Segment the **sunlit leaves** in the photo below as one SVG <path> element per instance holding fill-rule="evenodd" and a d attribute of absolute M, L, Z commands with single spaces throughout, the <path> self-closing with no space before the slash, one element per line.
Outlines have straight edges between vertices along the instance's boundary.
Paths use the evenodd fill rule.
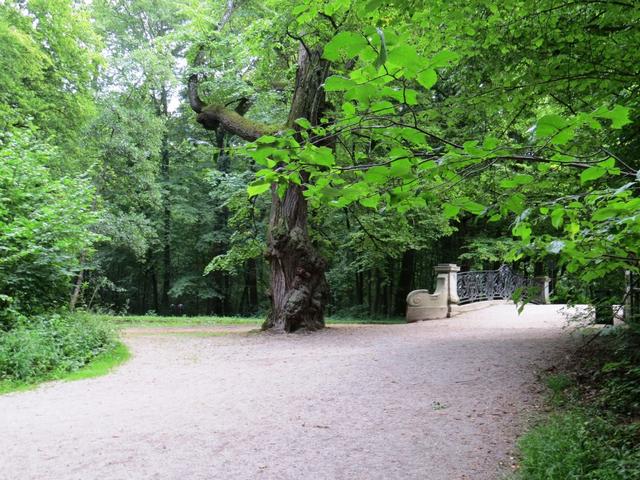
<path fill-rule="evenodd" d="M 507 189 L 515 188 L 522 185 L 526 185 L 530 184 L 534 181 L 534 177 L 532 175 L 524 174 L 517 174 L 512 177 L 508 179 L 502 180 L 500 182 L 500 187 Z"/>
<path fill-rule="evenodd" d="M 364 36 L 358 33 L 347 31 L 342 31 L 333 37 L 325 46 L 323 56 L 326 60 L 336 61 L 343 57 L 346 58 L 351 58 L 357 56 L 360 51 L 368 45 Z"/>
<path fill-rule="evenodd" d="M 607 119 L 611 120 L 611 128 L 618 129 L 632 122 L 629 116 L 630 109 L 621 105 L 615 105 L 610 111 L 605 107 L 601 107 L 593 113 L 593 116 Z"/>
<path fill-rule="evenodd" d="M 353 81 L 347 78 L 338 75 L 334 75 L 329 77 L 325 80 L 324 87 L 325 91 L 329 92 L 340 91 L 344 91 L 356 87 Z"/>
<path fill-rule="evenodd" d="M 263 179 L 253 183 L 247 187 L 247 192 L 250 198 L 261 194 L 266 192 L 271 188 L 271 184 Z"/>
<path fill-rule="evenodd" d="M 598 166 L 594 166 L 586 169 L 581 172 L 580 177 L 581 182 L 584 183 L 595 180 L 601 177 L 607 173 L 607 171 L 605 168 Z"/>
<path fill-rule="evenodd" d="M 456 217 L 461 211 L 465 211 L 475 215 L 479 215 L 485 212 L 487 207 L 466 197 L 460 197 L 443 204 L 443 213 L 445 217 L 450 218 Z"/>
<path fill-rule="evenodd" d="M 434 69 L 430 68 L 424 70 L 417 75 L 417 80 L 425 89 L 429 89 L 434 86 L 437 80 L 437 74 Z"/>

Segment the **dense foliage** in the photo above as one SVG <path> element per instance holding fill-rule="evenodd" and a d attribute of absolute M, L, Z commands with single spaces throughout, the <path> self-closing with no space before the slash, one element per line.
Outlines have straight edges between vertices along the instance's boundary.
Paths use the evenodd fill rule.
<path fill-rule="evenodd" d="M 19 325 L 0 336 L 0 382 L 6 380 L 27 382 L 56 376 L 79 369 L 101 354 L 115 347 L 115 338 L 113 332 L 106 324 L 87 317 L 78 318 L 55 314 L 31 316 L 28 323 Z"/>
<path fill-rule="evenodd" d="M 402 315 L 408 290 L 431 286 L 435 263 L 458 262 L 465 268 L 494 268 L 507 261 L 523 273 L 552 275 L 558 301 L 591 301 L 606 294 L 621 304 L 625 271 L 638 271 L 638 84 L 639 8 L 627 2 L 490 0 L 459 1 L 203 1 L 98 0 L 84 3 L 32 1 L 0 4 L 0 150 L 2 163 L 0 291 L 4 329 L 21 317 L 62 305 L 133 313 L 254 314 L 266 310 L 270 268 L 264 257 L 272 184 L 281 196 L 294 185 L 303 184 L 311 240 L 328 267 L 326 274 L 332 294 L 328 309 L 331 314 Z M 319 50 L 327 65 L 326 102 L 317 126 L 302 117 L 286 126 L 301 45 L 310 51 Z M 240 112 L 242 128 L 271 132 L 249 144 L 230 129 L 203 130 L 188 107 L 187 79 L 199 76 L 198 93 L 205 103 Z"/>
<path fill-rule="evenodd" d="M 637 338 L 628 332 L 612 329 L 613 335 L 602 336 L 582 350 L 565 372 L 550 375 L 546 380 L 552 394 L 550 404 L 556 410 L 550 417 L 541 421 L 520 440 L 521 460 L 516 478 L 524 480 L 580 478 L 591 479 L 640 479 L 640 462 L 638 444 L 639 425 L 636 420 L 640 411 L 639 397 L 640 387 L 640 372 L 638 368 Z"/>
<path fill-rule="evenodd" d="M 94 201 L 93 189 L 87 178 L 57 177 L 52 176 L 48 167 L 56 162 L 61 153 L 54 148 L 40 142 L 29 132 L 7 132 L 0 140 L 0 245 L 0 300 L 3 307 L 0 311 L 0 327 L 6 329 L 12 326 L 22 314 L 40 313 L 65 302 L 72 279 L 79 272 L 79 256 L 88 254 L 95 237 L 90 228 L 97 218 L 93 205 Z"/>
<path fill-rule="evenodd" d="M 125 314 L 202 315 L 264 315 L 277 295 L 293 317 L 333 315 L 367 317 L 404 315 L 406 294 L 414 288 L 431 288 L 436 264 L 458 262 L 465 270 L 495 268 L 506 262 L 522 274 L 552 276 L 555 300 L 567 302 L 618 304 L 625 302 L 625 274 L 640 275 L 639 119 L 640 7 L 634 1 L 556 0 L 111 0 L 0 0 L 0 380 L 32 381 L 79 368 L 114 346 L 112 333 L 94 318 L 70 313 L 77 309 Z M 638 478 L 637 423 L 640 375 L 636 340 L 601 370 L 599 400 L 607 405 L 573 408 L 535 429 L 522 441 L 524 478 Z M 304 253 L 274 293 L 274 272 L 292 259 L 281 252 Z M 289 225 L 281 207 L 296 194 L 296 224 Z M 308 287 L 314 274 L 317 294 Z"/>

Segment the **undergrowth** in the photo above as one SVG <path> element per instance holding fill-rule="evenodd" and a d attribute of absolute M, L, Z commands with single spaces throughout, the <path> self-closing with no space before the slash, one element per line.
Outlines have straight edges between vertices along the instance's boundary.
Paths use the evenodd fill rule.
<path fill-rule="evenodd" d="M 597 347 L 587 353 L 574 372 L 549 376 L 546 382 L 549 389 L 549 401 L 555 412 L 529 431 L 520 439 L 519 448 L 521 453 L 520 466 L 516 478 L 523 480 L 640 480 L 640 359 L 638 351 L 638 337 L 628 330 L 621 330 L 614 337 L 601 339 Z"/>
<path fill-rule="evenodd" d="M 8 331 L 0 333 L 0 381 L 5 385 L 30 384 L 44 380 L 61 377 L 68 373 L 77 371 L 101 355 L 111 351 L 117 346 L 116 336 L 111 326 L 97 319 L 81 315 L 48 314 L 29 318 Z"/>

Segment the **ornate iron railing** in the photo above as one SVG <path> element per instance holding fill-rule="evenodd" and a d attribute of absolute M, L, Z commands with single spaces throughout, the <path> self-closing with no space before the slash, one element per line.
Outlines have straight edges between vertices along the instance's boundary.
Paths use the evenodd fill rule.
<path fill-rule="evenodd" d="M 528 297 L 536 285 L 533 279 L 525 277 L 516 273 L 508 266 L 503 265 L 497 270 L 459 272 L 457 275 L 457 292 L 459 299 L 459 304 L 464 304 L 481 301 L 503 299 L 511 299 L 514 293 L 519 289 L 523 297 Z"/>

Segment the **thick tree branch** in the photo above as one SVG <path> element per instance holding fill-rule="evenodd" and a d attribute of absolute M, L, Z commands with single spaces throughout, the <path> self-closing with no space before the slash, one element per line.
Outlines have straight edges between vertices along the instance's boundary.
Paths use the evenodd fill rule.
<path fill-rule="evenodd" d="M 197 120 L 206 130 L 216 130 L 221 127 L 228 132 L 248 141 L 254 141 L 264 135 L 273 134 L 278 131 L 278 127 L 268 125 L 246 119 L 236 111 L 225 107 L 221 105 L 210 105 L 203 108 L 201 112 L 197 115 Z"/>

